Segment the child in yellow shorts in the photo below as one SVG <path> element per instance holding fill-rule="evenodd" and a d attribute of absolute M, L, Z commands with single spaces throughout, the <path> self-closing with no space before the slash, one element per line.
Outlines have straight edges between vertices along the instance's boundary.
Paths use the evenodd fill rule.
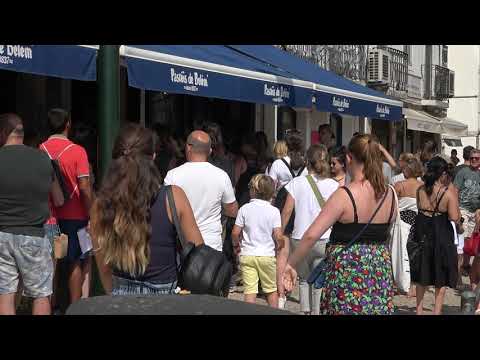
<path fill-rule="evenodd" d="M 280 211 L 270 203 L 274 193 L 274 182 L 268 175 L 258 174 L 251 179 L 249 185 L 251 201 L 239 209 L 232 235 L 233 244 L 236 252 L 240 254 L 240 266 L 244 287 L 244 301 L 255 304 L 258 291 L 259 280 L 263 291 L 266 295 L 268 304 L 272 307 L 278 308 L 278 299 L 276 275 L 276 253 L 283 247 L 287 239 L 282 232 Z"/>

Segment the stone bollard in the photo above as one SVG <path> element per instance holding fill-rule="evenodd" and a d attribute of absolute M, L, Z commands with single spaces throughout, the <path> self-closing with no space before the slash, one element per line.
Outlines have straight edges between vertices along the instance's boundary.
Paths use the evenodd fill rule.
<path fill-rule="evenodd" d="M 476 305 L 477 301 L 476 302 L 477 295 L 475 292 L 468 290 L 461 293 L 461 311 L 463 315 L 473 315 L 476 309 Z"/>

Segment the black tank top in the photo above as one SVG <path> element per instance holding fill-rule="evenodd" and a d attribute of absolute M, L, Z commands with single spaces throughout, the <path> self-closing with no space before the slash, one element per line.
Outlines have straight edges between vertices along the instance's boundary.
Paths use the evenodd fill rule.
<path fill-rule="evenodd" d="M 352 202 L 354 213 L 354 223 L 343 223 L 337 222 L 333 225 L 332 232 L 330 236 L 330 244 L 335 245 L 345 245 L 349 243 L 355 235 L 359 233 L 365 225 L 365 224 L 358 222 L 358 218 L 356 204 L 352 194 L 347 187 L 341 187 L 346 191 Z M 380 244 L 384 243 L 388 240 L 390 223 L 393 215 L 394 205 L 394 196 L 392 196 L 391 212 L 388 223 L 371 223 L 365 230 L 356 242 L 358 244 Z"/>
<path fill-rule="evenodd" d="M 156 199 L 155 199 L 151 208 L 151 220 L 152 234 L 149 242 L 150 250 L 150 261 L 143 276 L 134 277 L 121 271 L 113 271 L 114 275 L 122 278 L 159 284 L 170 283 L 177 280 L 176 243 L 176 231 L 175 226 L 169 221 L 165 203 L 167 194 L 165 185 L 160 190 Z"/>

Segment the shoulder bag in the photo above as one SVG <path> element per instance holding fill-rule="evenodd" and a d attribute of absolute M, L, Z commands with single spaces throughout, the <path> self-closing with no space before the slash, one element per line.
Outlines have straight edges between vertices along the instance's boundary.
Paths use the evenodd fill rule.
<path fill-rule="evenodd" d="M 189 291 L 193 294 L 206 294 L 218 296 L 227 296 L 232 274 L 232 266 L 224 254 L 204 244 L 197 246 L 185 240 L 179 221 L 171 186 L 167 186 L 166 190 L 170 209 L 177 233 L 177 242 L 179 246 L 180 263 L 178 270 L 178 283 L 181 288 Z"/>
<path fill-rule="evenodd" d="M 323 208 L 325 204 L 325 201 L 318 188 L 312 176 L 311 175 L 307 175 L 306 177 L 309 184 L 312 189 L 317 200 L 319 204 L 320 208 Z"/>
<path fill-rule="evenodd" d="M 404 292 L 408 292 L 411 286 L 410 269 L 410 263 L 407 248 L 407 243 L 410 227 L 401 220 L 398 199 L 397 195 L 393 187 L 390 185 L 394 195 L 397 208 L 396 217 L 395 221 L 392 224 L 390 232 L 390 245 L 393 275 L 395 284 L 398 289 Z"/>
<path fill-rule="evenodd" d="M 324 288 L 327 272 L 330 264 L 329 257 L 322 259 L 320 263 L 315 267 L 310 275 L 307 280 L 308 285 L 313 285 L 317 289 Z M 368 222 L 352 239 L 349 243 L 340 250 L 334 257 L 337 257 L 352 246 L 360 237 L 371 223 L 382 206 L 386 198 L 388 191 L 387 191 L 384 196 L 374 213 Z"/>

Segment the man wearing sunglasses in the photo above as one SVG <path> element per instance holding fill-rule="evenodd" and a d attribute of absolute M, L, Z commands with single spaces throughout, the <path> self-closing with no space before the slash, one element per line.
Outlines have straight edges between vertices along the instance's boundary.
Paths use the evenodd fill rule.
<path fill-rule="evenodd" d="M 474 148 L 470 153 L 470 165 L 461 169 L 455 177 L 454 184 L 458 190 L 460 211 L 463 219 L 464 235 L 465 240 L 469 239 L 474 231 L 476 226 L 476 218 L 475 214 L 480 207 L 480 174 L 479 170 L 480 166 L 480 150 Z M 472 268 L 471 278 L 471 282 L 474 288 L 479 281 Z M 464 258 L 463 268 L 468 270 L 470 257 Z"/>

